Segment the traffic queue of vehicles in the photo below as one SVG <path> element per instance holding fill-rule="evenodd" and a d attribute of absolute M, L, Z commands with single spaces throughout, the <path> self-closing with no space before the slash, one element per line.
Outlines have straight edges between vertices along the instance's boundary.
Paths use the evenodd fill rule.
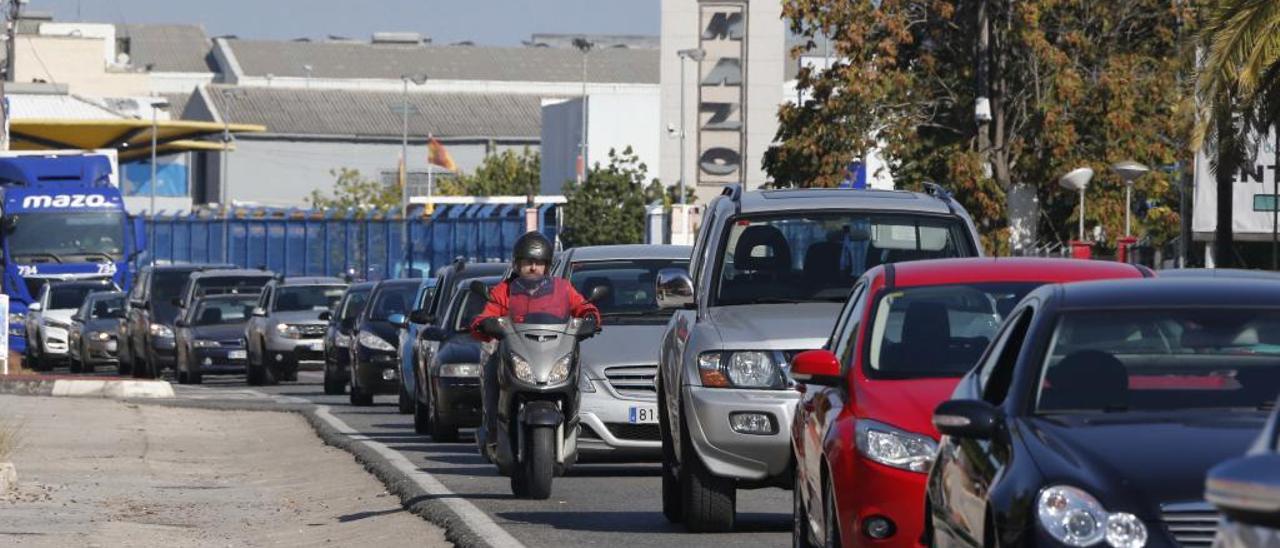
<path fill-rule="evenodd" d="M 448 443 L 482 422 L 481 379 L 486 363 L 496 363 L 513 380 L 532 345 L 553 345 L 560 334 L 577 339 L 564 368 L 573 387 L 559 405 L 574 416 L 533 429 L 558 409 L 525 408 L 503 420 L 499 433 L 522 445 L 480 444 L 480 452 L 510 476 L 517 496 L 545 498 L 552 478 L 580 461 L 660 460 L 663 514 L 697 533 L 733 530 L 738 489 L 792 488 L 794 546 L 1211 546 L 1261 546 L 1280 533 L 1280 421 L 1273 410 L 1280 387 L 1280 297 L 1274 276 L 1236 272 L 1179 270 L 1168 276 L 1124 263 L 1059 259 L 983 258 L 971 218 L 945 191 L 743 190 L 733 185 L 709 204 L 693 246 L 599 246 L 561 251 L 549 271 L 592 299 L 603 315 L 603 330 L 593 337 L 574 321 L 562 329 L 502 324 L 509 342 L 481 343 L 470 331 L 493 286 L 511 276 L 510 265 L 459 262 L 441 268 L 433 278 L 345 284 L 335 279 L 278 279 L 269 273 L 212 266 L 157 267 L 143 271 L 122 312 L 113 285 L 48 284 L 25 321 L 35 364 L 49 364 L 61 352 L 89 371 L 118 351 L 120 365 L 152 376 L 173 355 L 181 383 L 247 366 L 251 383 L 292 379 L 299 361 L 323 361 L 326 394 L 349 394 L 352 405 L 371 405 L 376 395 L 398 396 L 400 412 L 413 414 L 415 431 Z"/>

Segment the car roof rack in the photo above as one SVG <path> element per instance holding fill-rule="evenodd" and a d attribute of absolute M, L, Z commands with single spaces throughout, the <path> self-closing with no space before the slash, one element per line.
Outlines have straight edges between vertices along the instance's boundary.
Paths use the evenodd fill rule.
<path fill-rule="evenodd" d="M 947 206 L 949 211 L 954 214 L 956 213 L 956 202 L 951 192 L 941 185 L 931 181 L 925 181 L 921 183 L 926 193 L 931 196 L 944 202 Z"/>

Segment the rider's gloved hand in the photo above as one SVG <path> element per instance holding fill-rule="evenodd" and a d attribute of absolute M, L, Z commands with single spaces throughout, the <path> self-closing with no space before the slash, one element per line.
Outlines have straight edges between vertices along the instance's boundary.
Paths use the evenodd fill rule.
<path fill-rule="evenodd" d="M 479 326 L 480 331 L 486 335 L 493 337 L 499 337 L 502 333 L 501 323 L 498 318 L 494 317 L 483 319 Z"/>
<path fill-rule="evenodd" d="M 592 333 L 598 333 L 602 330 L 594 316 L 588 316 L 582 319 L 585 328 L 590 328 L 587 332 Z"/>

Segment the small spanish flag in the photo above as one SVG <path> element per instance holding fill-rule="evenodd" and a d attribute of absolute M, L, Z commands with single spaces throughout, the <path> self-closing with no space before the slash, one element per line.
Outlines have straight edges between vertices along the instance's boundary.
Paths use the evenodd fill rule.
<path fill-rule="evenodd" d="M 428 146 L 428 163 L 442 167 L 450 171 L 457 171 L 457 167 L 447 149 L 433 136 L 430 136 Z"/>

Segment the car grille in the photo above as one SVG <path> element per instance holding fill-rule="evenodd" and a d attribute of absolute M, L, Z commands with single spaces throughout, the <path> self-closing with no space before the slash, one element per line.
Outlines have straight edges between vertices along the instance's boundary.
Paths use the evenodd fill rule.
<path fill-rule="evenodd" d="M 1219 516 L 1214 507 L 1208 503 L 1200 502 L 1161 505 L 1162 519 L 1171 536 L 1183 547 L 1211 547 L 1213 543 L 1219 520 Z"/>
<path fill-rule="evenodd" d="M 604 370 L 605 377 L 615 392 L 622 396 L 647 399 L 656 399 L 656 390 L 654 382 L 657 372 L 657 365 L 639 365 L 637 366 L 625 366 L 609 367 Z"/>
<path fill-rule="evenodd" d="M 327 329 L 327 326 L 322 324 L 296 324 L 296 326 L 302 335 L 306 338 L 322 337 L 325 333 Z"/>
<path fill-rule="evenodd" d="M 580 430 L 579 437 L 583 439 L 588 439 L 599 440 L 601 439 L 598 433 L 590 426 L 584 423 L 583 423 Z"/>
<path fill-rule="evenodd" d="M 243 340 L 238 338 L 236 339 L 229 339 L 217 341 L 220 346 L 227 347 L 236 347 L 243 346 Z"/>
<path fill-rule="evenodd" d="M 659 425 L 654 424 L 606 423 L 606 426 L 612 435 L 619 439 L 637 441 L 661 441 L 661 436 Z"/>

